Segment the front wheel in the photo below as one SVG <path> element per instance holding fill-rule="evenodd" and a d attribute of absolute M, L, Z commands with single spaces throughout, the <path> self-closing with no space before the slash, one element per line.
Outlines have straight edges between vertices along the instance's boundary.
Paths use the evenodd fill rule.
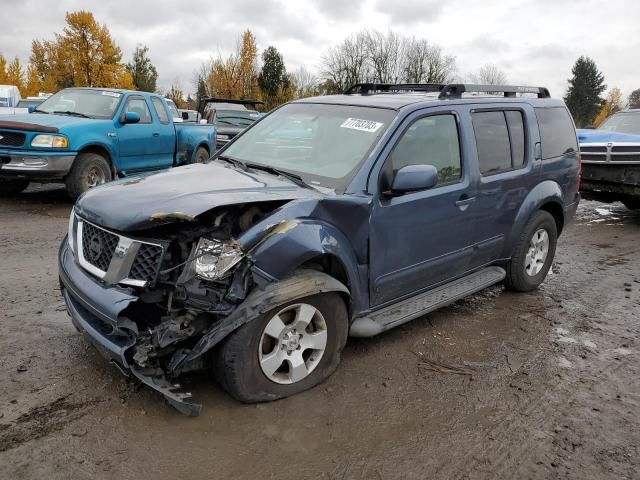
<path fill-rule="evenodd" d="M 112 174 L 110 166 L 107 160 L 101 155 L 94 153 L 81 153 L 76 158 L 70 171 L 65 180 L 68 194 L 73 199 L 75 199 L 85 192 L 90 189 L 108 182 L 112 180 Z"/>
<path fill-rule="evenodd" d="M 216 352 L 214 360 L 214 375 L 222 387 L 235 399 L 248 403 L 274 400 L 299 393 L 320 383 L 334 372 L 340 360 L 340 356 L 346 342 L 348 330 L 348 318 L 345 303 L 339 294 L 330 292 L 293 300 L 274 309 L 242 326 L 230 336 Z"/>
<path fill-rule="evenodd" d="M 30 182 L 26 179 L 16 178 L 0 178 L 0 196 L 10 196 L 19 194 L 27 188 Z"/>
<path fill-rule="evenodd" d="M 537 211 L 526 224 L 515 247 L 511 258 L 506 267 L 505 285 L 511 290 L 525 292 L 533 290 L 539 286 L 545 278 L 550 268 L 554 258 L 557 241 L 557 227 L 554 217 L 546 211 Z"/>

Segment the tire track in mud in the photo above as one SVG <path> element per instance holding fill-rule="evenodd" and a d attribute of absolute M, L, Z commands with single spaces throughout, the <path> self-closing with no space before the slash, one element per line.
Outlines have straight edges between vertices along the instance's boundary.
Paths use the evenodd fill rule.
<path fill-rule="evenodd" d="M 90 407 L 100 403 L 100 400 L 93 399 L 74 402 L 68 400 L 69 395 L 65 395 L 49 403 L 31 408 L 28 412 L 21 414 L 14 422 L 7 424 L 0 424 L 0 453 L 17 447 L 32 440 L 44 437 L 63 428 L 70 423 L 79 419 L 90 412 Z"/>
<path fill-rule="evenodd" d="M 537 432 L 552 436 L 551 425 L 558 421 L 558 415 L 563 416 L 562 405 L 558 405 L 557 399 L 562 398 L 565 403 L 567 395 L 562 395 L 562 391 L 569 391 L 577 379 L 570 379 L 565 374 L 556 385 L 541 384 L 537 388 L 544 388 L 542 395 L 526 395 L 519 402 L 517 407 L 489 428 L 478 434 L 485 438 L 502 438 L 495 448 L 488 448 L 486 441 L 480 441 L 453 462 L 447 464 L 436 472 L 438 478 L 472 478 L 490 473 L 493 478 L 524 478 L 540 472 L 536 467 L 548 469 L 549 465 L 537 465 L 536 459 L 541 453 L 540 449 L 532 448 L 531 441 L 523 438 L 522 433 L 532 433 L 532 417 Z M 566 316 L 563 323 L 579 328 L 592 323 L 597 316 L 601 316 L 613 300 L 611 293 L 618 288 L 614 283 L 619 282 L 619 278 L 610 276 L 609 268 L 623 265 L 628 262 L 627 257 L 636 253 L 638 249 L 631 249 L 614 255 L 603 255 L 597 263 L 600 268 L 590 269 L 592 273 L 581 278 L 578 286 L 570 286 L 564 282 L 547 289 L 547 295 L 551 298 L 575 299 L 579 301 L 579 307 L 570 312 L 564 312 Z M 593 382 L 599 382 L 605 380 L 629 365 L 629 359 L 621 361 L 610 358 L 599 360 L 601 372 L 590 377 Z M 549 369 L 549 363 L 556 355 L 549 357 L 546 352 L 539 352 L 524 364 L 530 372 L 537 363 L 540 369 Z M 573 353 L 571 344 L 564 349 L 558 349 L 556 353 Z M 576 291 L 580 292 L 579 298 L 572 297 Z M 505 435 L 511 437 L 511 441 L 504 439 Z M 554 450 L 553 455 L 563 458 Z M 540 378 L 549 378 L 544 373 Z"/>

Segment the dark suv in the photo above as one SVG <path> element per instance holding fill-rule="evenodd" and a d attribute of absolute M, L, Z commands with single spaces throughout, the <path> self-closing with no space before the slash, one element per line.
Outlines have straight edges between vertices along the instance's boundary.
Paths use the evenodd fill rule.
<path fill-rule="evenodd" d="M 343 95 L 310 98 L 286 104 L 255 123 L 216 154 L 210 163 L 190 165 L 93 189 L 77 200 L 59 256 L 62 291 L 75 327 L 85 332 L 98 349 L 119 367 L 160 392 L 182 413 L 196 415 L 200 409 L 173 381 L 179 374 L 212 366 L 215 377 L 229 394 L 244 402 L 268 401 L 298 393 L 321 382 L 336 369 L 348 336 L 373 336 L 498 282 L 515 291 L 530 291 L 543 281 L 553 261 L 557 239 L 578 205 L 579 159 L 575 129 L 566 107 L 543 88 L 469 85 L 402 85 L 358 84 Z"/>

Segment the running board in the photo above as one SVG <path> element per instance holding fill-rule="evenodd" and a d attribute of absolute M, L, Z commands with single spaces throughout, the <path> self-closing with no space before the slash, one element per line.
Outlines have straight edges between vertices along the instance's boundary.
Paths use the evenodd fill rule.
<path fill-rule="evenodd" d="M 350 330 L 350 336 L 357 337 L 371 337 L 397 326 L 403 324 L 437 309 L 447 305 L 502 281 L 507 274 L 503 268 L 493 266 L 488 267 L 459 279 L 415 296 L 398 303 L 370 313 L 367 317 L 358 318 L 352 324 Z"/>

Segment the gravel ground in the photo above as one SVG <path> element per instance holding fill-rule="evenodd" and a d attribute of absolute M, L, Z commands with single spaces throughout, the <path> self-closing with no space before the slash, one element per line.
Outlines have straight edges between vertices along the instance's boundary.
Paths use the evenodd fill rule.
<path fill-rule="evenodd" d="M 301 395 L 269 404 L 242 405 L 229 398 L 204 374 L 186 379 L 196 399 L 205 405 L 201 417 L 186 419 L 165 403 L 160 395 L 125 380 L 72 326 L 59 296 L 56 259 L 58 246 L 66 231 L 70 203 L 58 186 L 36 187 L 15 198 L 0 200 L 0 372 L 0 479 L 250 478 L 403 479 L 446 478 L 640 478 L 640 212 L 631 212 L 619 204 L 582 203 L 577 218 L 561 236 L 555 264 L 541 289 L 528 294 L 512 294 L 497 286 L 372 339 L 349 341 L 339 370 L 327 382 Z"/>

